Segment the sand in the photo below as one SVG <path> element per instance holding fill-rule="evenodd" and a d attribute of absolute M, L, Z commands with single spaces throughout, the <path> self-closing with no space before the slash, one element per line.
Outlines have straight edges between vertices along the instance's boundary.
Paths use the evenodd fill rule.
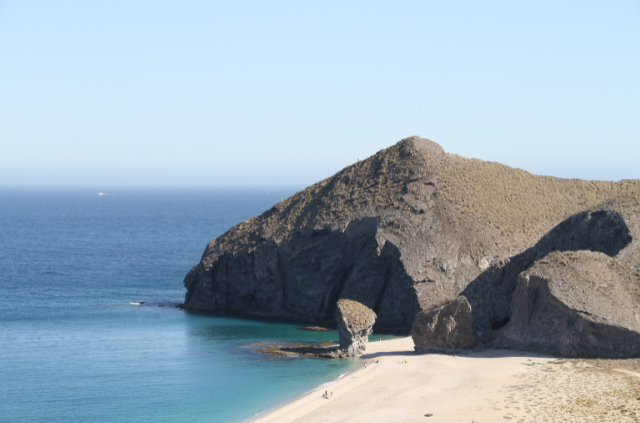
<path fill-rule="evenodd" d="M 360 423 L 391 422 L 444 422 L 483 423 L 504 421 L 527 422 L 638 422 L 640 414 L 640 380 L 637 373 L 611 370 L 603 362 L 597 368 L 594 361 L 580 360 L 564 360 L 527 353 L 501 350 L 484 350 L 457 356 L 438 354 L 416 355 L 413 351 L 413 340 L 409 338 L 369 343 L 363 359 L 380 361 L 360 368 L 332 384 L 303 397 L 251 422 L 254 423 L 326 423 L 337 422 Z M 322 399 L 325 390 L 334 393 L 330 399 Z"/>

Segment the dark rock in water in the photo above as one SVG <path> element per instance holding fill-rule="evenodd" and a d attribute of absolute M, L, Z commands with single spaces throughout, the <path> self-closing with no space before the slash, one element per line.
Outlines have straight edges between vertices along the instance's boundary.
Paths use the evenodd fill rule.
<path fill-rule="evenodd" d="M 473 318 L 470 305 L 465 296 L 460 296 L 452 302 L 421 312 L 415 319 L 411 332 L 416 352 L 420 353 L 433 352 L 451 352 L 457 349 L 474 347 L 477 341 L 473 323 Z"/>
<path fill-rule="evenodd" d="M 326 342 L 308 343 L 292 343 L 267 345 L 255 350 L 258 352 L 266 354 L 282 356 L 304 356 L 328 358 L 335 358 L 327 353 L 332 352 L 336 350 L 336 341 L 324 341 Z"/>
<path fill-rule="evenodd" d="M 554 251 L 595 251 L 614 258 L 635 277 L 640 279 L 639 224 L 640 181 L 601 182 L 538 176 L 496 163 L 446 154 L 438 144 L 412 136 L 280 202 L 259 216 L 244 221 L 209 243 L 200 261 L 185 278 L 185 309 L 223 313 L 288 318 L 310 322 L 332 322 L 339 299 L 349 299 L 362 303 L 376 313 L 375 331 L 408 333 L 418 313 L 464 295 L 471 306 L 475 331 L 485 340 L 496 339 L 512 317 L 512 300 L 519 274 Z"/>
<path fill-rule="evenodd" d="M 340 348 L 328 354 L 328 356 L 335 357 L 349 357 L 361 354 L 366 350 L 366 345 L 368 341 L 368 337 L 372 332 L 372 328 L 376 319 L 376 314 L 368 307 L 356 301 L 344 299 L 340 299 L 337 304 L 336 314 L 335 318 L 338 325 Z"/>
<path fill-rule="evenodd" d="M 519 276 L 516 290 L 513 296 L 511 319 L 493 343 L 497 346 L 531 349 L 573 357 L 580 356 L 623 357 L 640 356 L 640 285 L 632 273 L 613 258 L 601 253 L 584 251 L 550 254 Z"/>
<path fill-rule="evenodd" d="M 299 328 L 301 330 L 309 331 L 322 332 L 331 331 L 331 329 L 323 327 L 317 326 L 307 326 L 309 327 Z"/>

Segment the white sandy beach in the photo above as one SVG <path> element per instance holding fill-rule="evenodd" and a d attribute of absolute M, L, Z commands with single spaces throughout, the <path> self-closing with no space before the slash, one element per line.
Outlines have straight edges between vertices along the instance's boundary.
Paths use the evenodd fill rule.
<path fill-rule="evenodd" d="M 328 386 L 299 399 L 251 422 L 254 423 L 326 423 L 337 422 L 360 423 L 389 422 L 450 422 L 483 423 L 510 420 L 519 422 L 592 421 L 636 421 L 636 412 L 640 413 L 637 397 L 640 392 L 640 386 L 636 377 L 620 373 L 601 370 L 578 360 L 561 360 L 521 352 L 489 350 L 458 356 L 436 354 L 414 355 L 412 338 L 369 343 L 363 359 L 380 361 L 357 370 Z M 322 393 L 326 390 L 333 393 L 330 399 L 322 399 Z"/>

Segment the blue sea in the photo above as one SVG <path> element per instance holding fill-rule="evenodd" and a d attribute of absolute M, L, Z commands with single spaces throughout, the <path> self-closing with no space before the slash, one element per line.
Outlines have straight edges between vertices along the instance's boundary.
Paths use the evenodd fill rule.
<path fill-rule="evenodd" d="M 360 363 L 357 359 L 333 360 L 302 357 L 277 357 L 256 352 L 258 341 L 321 341 L 338 339 L 337 331 L 313 332 L 301 330 L 306 324 L 299 322 L 277 322 L 194 314 L 174 307 L 184 299 L 183 277 L 198 262 L 208 242 L 242 220 L 258 214 L 297 191 L 292 188 L 66 188 L 0 187 L 0 421 L 13 423 L 58 422 L 108 423 L 137 422 L 242 422 L 339 377 Z"/>

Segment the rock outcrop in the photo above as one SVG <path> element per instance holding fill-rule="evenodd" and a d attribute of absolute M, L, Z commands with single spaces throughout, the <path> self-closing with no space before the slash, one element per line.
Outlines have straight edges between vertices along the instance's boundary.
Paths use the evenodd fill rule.
<path fill-rule="evenodd" d="M 280 317 L 316 322 L 332 322 L 339 299 L 356 300 L 376 312 L 375 331 L 408 333 L 417 314 L 464 295 L 471 306 L 474 328 L 482 340 L 493 340 L 511 319 L 512 301 L 519 274 L 554 251 L 596 251 L 613 258 L 633 272 L 638 269 L 638 204 L 640 181 L 603 182 L 538 176 L 506 166 L 445 153 L 438 144 L 413 136 L 280 202 L 262 214 L 237 225 L 208 244 L 200 262 L 185 277 L 185 308 L 231 314 Z"/>
<path fill-rule="evenodd" d="M 489 275 L 474 280 L 464 292 L 472 293 L 480 307 L 473 315 L 485 317 L 503 312 L 506 302 L 500 300 L 502 296 L 512 299 L 503 322 L 491 328 L 474 325 L 485 345 L 490 347 L 524 349 L 564 356 L 640 357 L 640 316 L 638 312 L 640 305 L 640 190 L 632 188 L 590 211 L 576 214 L 557 226 L 532 247 L 492 270 Z M 498 281 L 516 281 L 513 294 Z M 420 323 L 417 318 L 414 327 Z"/>
<path fill-rule="evenodd" d="M 349 357 L 361 354 L 365 351 L 368 340 L 368 336 L 372 333 L 372 328 L 376 319 L 376 314 L 368 307 L 356 301 L 344 299 L 340 299 L 337 304 L 335 317 L 339 334 L 339 341 L 340 345 L 339 349 L 330 353 L 330 357 Z"/>
<path fill-rule="evenodd" d="M 498 335 L 494 345 L 541 351 L 566 356 L 635 357 L 640 356 L 640 285 L 630 270 L 621 265 L 614 259 L 602 253 L 581 251 L 577 252 L 555 252 L 538 261 L 528 270 L 520 274 L 513 298 L 510 322 Z"/>
<path fill-rule="evenodd" d="M 473 348 L 477 342 L 477 336 L 474 327 L 470 304 L 464 296 L 460 296 L 452 302 L 438 306 L 430 310 L 426 310 L 418 314 L 412 327 L 411 334 L 414 341 L 416 353 L 434 352 L 453 352 L 457 349 Z"/>

